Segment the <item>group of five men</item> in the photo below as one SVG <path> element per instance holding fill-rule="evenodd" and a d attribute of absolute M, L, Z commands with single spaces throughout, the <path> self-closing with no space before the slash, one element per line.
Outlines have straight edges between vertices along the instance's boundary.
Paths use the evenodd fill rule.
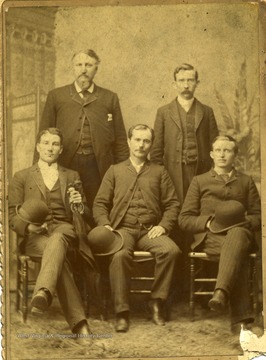
<path fill-rule="evenodd" d="M 83 250 L 92 257 L 94 241 L 103 237 L 109 241 L 114 233 L 122 238 L 122 245 L 108 256 L 110 282 L 116 317 L 116 332 L 126 332 L 129 327 L 129 297 L 132 257 L 135 249 L 150 251 L 155 256 L 155 279 L 152 286 L 150 306 L 154 324 L 165 325 L 162 308 L 169 293 L 176 263 L 182 252 L 172 238 L 171 231 L 178 225 L 181 230 L 194 236 L 193 249 L 199 249 L 211 255 L 220 256 L 218 276 L 214 293 L 209 305 L 212 310 L 222 310 L 230 302 L 232 314 L 232 323 L 251 323 L 253 318 L 248 305 L 247 268 L 247 258 L 254 242 L 254 232 L 260 228 L 260 201 L 258 192 L 252 178 L 239 172 L 233 167 L 238 148 L 237 143 L 230 136 L 218 136 L 218 130 L 212 109 L 195 99 L 194 92 L 199 82 L 197 71 L 188 63 L 176 68 L 174 74 L 177 98 L 157 111 L 154 129 L 144 124 L 133 125 L 129 130 L 127 137 L 117 95 L 98 86 L 93 82 L 100 60 L 94 50 L 84 50 L 74 55 L 72 61 L 75 77 L 74 83 L 51 91 L 47 97 L 36 145 L 36 164 L 15 174 L 9 189 L 10 225 L 23 239 L 21 245 L 26 254 L 42 258 L 41 267 L 32 299 L 32 312 L 41 312 L 47 310 L 56 291 L 68 324 L 74 333 L 90 337 L 90 331 L 79 292 L 74 281 L 67 255 L 68 248 L 76 244 L 77 238 L 73 224 L 73 209 L 77 209 L 84 221 L 94 227 L 89 234 L 87 243 L 83 245 Z M 29 214 L 33 207 L 37 212 L 42 202 L 47 208 L 44 220 L 37 223 L 31 221 Z M 72 186 L 81 179 L 82 186 Z M 215 212 L 221 208 L 221 215 Z"/>

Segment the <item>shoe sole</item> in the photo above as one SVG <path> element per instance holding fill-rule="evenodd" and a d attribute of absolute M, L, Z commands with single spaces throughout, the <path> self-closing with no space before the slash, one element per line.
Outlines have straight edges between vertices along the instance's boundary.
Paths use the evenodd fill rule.
<path fill-rule="evenodd" d="M 209 308 L 213 311 L 222 313 L 220 312 L 223 312 L 225 310 L 225 306 L 221 303 L 217 301 L 211 299 L 208 304 Z"/>
<path fill-rule="evenodd" d="M 32 307 L 31 310 L 31 314 L 35 316 L 43 316 L 45 313 L 46 312 L 36 307 Z"/>
<path fill-rule="evenodd" d="M 35 308 L 42 312 L 46 311 L 48 309 L 48 305 L 47 301 L 45 297 L 36 295 L 32 300 L 32 304 L 31 302 L 32 308 Z"/>
<path fill-rule="evenodd" d="M 121 333 L 126 333 L 128 331 L 128 327 L 127 329 L 115 329 L 116 332 Z"/>

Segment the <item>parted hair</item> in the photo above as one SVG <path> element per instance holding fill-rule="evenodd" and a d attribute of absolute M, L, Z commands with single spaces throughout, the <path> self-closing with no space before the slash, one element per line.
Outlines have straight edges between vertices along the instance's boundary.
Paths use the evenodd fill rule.
<path fill-rule="evenodd" d="M 152 136 L 152 143 L 153 141 L 155 136 L 154 131 L 154 129 L 145 124 L 136 124 L 138 125 L 133 125 L 133 126 L 129 128 L 128 133 L 128 138 L 131 139 L 133 134 L 133 131 L 136 130 L 149 130 Z"/>
<path fill-rule="evenodd" d="M 39 132 L 36 138 L 36 144 L 40 143 L 41 139 L 41 137 L 45 134 L 49 133 L 53 135 L 58 135 L 60 138 L 61 146 L 63 143 L 63 136 L 61 130 L 58 130 L 60 129 L 54 127 L 50 127 L 50 128 L 45 129 Z"/>
<path fill-rule="evenodd" d="M 101 60 L 100 59 L 99 57 L 94 50 L 90 49 L 84 49 L 80 50 L 74 53 L 74 55 L 72 57 L 72 62 L 73 60 L 76 56 L 77 55 L 82 53 L 87 55 L 93 58 L 97 61 L 97 64 L 99 64 Z"/>
<path fill-rule="evenodd" d="M 234 153 L 237 154 L 239 149 L 238 143 L 237 142 L 232 136 L 228 135 L 220 135 L 216 137 L 215 137 L 212 142 L 212 149 L 213 151 L 213 146 L 216 141 L 222 140 L 226 140 L 234 143 Z"/>
<path fill-rule="evenodd" d="M 179 71 L 184 70 L 194 70 L 195 72 L 195 80 L 198 81 L 198 71 L 191 65 L 187 63 L 183 63 L 183 64 L 177 66 L 174 71 L 173 76 L 174 74 L 174 80 L 176 80 L 176 75 Z"/>

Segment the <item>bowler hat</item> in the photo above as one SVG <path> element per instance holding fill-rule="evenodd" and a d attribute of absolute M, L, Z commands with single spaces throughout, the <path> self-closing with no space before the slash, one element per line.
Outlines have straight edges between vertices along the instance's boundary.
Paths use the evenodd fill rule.
<path fill-rule="evenodd" d="M 228 230 L 234 227 L 245 225 L 250 222 L 245 218 L 245 210 L 244 206 L 240 202 L 233 200 L 229 200 L 221 203 L 216 207 L 215 214 L 210 223 L 209 230 L 213 233 L 220 233 Z"/>
<path fill-rule="evenodd" d="M 104 256 L 111 255 L 115 253 L 120 250 L 123 246 L 124 242 L 122 235 L 119 231 L 115 230 L 112 231 L 104 226 L 98 226 L 91 230 L 88 236 L 88 243 L 94 255 L 100 256 Z"/>
<path fill-rule="evenodd" d="M 49 210 L 47 206 L 43 201 L 35 199 L 28 199 L 21 205 L 17 205 L 16 210 L 16 212 L 19 218 L 25 222 L 31 224 L 38 225 L 42 225 L 44 222 L 46 218 L 49 213 Z"/>

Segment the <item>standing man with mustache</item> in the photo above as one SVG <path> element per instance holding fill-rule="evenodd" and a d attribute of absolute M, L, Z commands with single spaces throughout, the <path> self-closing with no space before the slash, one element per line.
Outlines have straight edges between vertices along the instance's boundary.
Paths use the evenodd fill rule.
<path fill-rule="evenodd" d="M 151 160 L 165 166 L 172 180 L 179 200 L 182 206 L 188 189 L 193 177 L 208 171 L 211 167 L 212 163 L 209 155 L 211 148 L 212 141 L 218 134 L 218 129 L 212 108 L 199 102 L 193 95 L 199 83 L 198 73 L 192 65 L 184 63 L 174 69 L 174 86 L 177 92 L 177 97 L 170 103 L 158 109 L 154 126 L 155 138 L 153 146 L 151 150 Z M 186 235 L 177 227 L 174 231 L 173 235 L 176 242 L 184 253 L 184 260 L 188 249 L 189 239 L 186 239 Z M 179 280 L 183 282 L 182 275 Z M 178 271 L 179 277 L 182 271 Z M 177 288 L 182 288 L 182 285 Z"/>
<path fill-rule="evenodd" d="M 87 50 L 82 50 L 74 54 L 72 61 L 73 72 L 75 77 L 74 83 L 55 89 L 49 92 L 40 124 L 40 131 L 49 127 L 57 127 L 62 131 L 64 139 L 64 152 L 60 160 L 60 164 L 68 168 L 75 170 L 79 173 L 88 205 L 92 207 L 93 201 L 106 170 L 112 165 L 120 162 L 128 158 L 129 153 L 127 143 L 127 138 L 119 102 L 117 95 L 111 91 L 98 86 L 93 81 L 98 69 L 100 61 L 99 57 L 92 49 Z"/>
<path fill-rule="evenodd" d="M 191 64 L 182 64 L 174 69 L 174 86 L 177 92 L 177 97 L 170 103 L 158 109 L 154 127 L 155 135 L 155 139 L 151 153 L 151 160 L 164 165 L 167 169 L 172 179 L 180 202 L 183 203 L 184 199 L 193 176 L 206 172 L 211 168 L 210 154 L 212 141 L 218 134 L 218 130 L 213 111 L 210 107 L 201 103 L 194 97 L 194 93 L 199 83 L 198 77 L 198 73 Z"/>

